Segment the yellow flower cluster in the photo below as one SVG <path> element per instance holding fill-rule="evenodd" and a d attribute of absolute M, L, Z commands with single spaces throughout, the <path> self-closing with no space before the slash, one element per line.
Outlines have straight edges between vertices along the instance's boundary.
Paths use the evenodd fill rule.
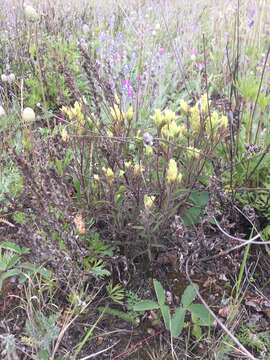
<path fill-rule="evenodd" d="M 63 142 L 67 142 L 69 139 L 69 135 L 66 129 L 67 128 L 63 128 L 61 131 L 61 137 L 63 141 Z"/>
<path fill-rule="evenodd" d="M 173 122 L 169 123 L 162 127 L 161 132 L 162 136 L 167 139 L 172 138 L 172 139 L 184 134 L 185 128 L 185 126 L 183 125 L 177 125 L 175 121 L 171 121 Z"/>
<path fill-rule="evenodd" d="M 195 104 L 190 110 L 190 119 L 189 117 L 191 129 L 194 133 L 199 133 L 201 126 L 201 117 L 198 104 Z"/>
<path fill-rule="evenodd" d="M 189 115 L 189 120 L 191 129 L 194 134 L 200 133 L 199 132 L 201 127 L 201 116 L 206 115 L 208 112 L 208 105 L 207 94 L 203 94 L 199 100 L 194 106 L 190 107 L 185 100 L 181 99 L 180 102 L 180 111 L 182 111 L 185 115 Z"/>
<path fill-rule="evenodd" d="M 176 113 L 169 109 L 166 109 L 163 113 L 160 109 L 156 109 L 152 118 L 154 122 L 157 127 L 161 127 L 172 122 L 176 120 Z"/>
<path fill-rule="evenodd" d="M 75 120 L 77 124 L 78 131 L 80 134 L 82 130 L 84 125 L 85 125 L 85 119 L 84 115 L 82 111 L 82 103 L 76 101 L 73 107 L 71 106 L 67 107 L 63 106 L 62 109 L 62 110 L 67 116 L 69 120 Z"/>
<path fill-rule="evenodd" d="M 113 184 L 112 183 L 114 179 L 114 174 L 113 170 L 109 167 L 107 168 L 103 167 L 102 169 L 109 184 Z"/>
<path fill-rule="evenodd" d="M 128 122 L 132 121 L 134 114 L 133 107 L 131 106 L 130 105 L 127 111 L 128 112 L 125 112 L 124 116 L 127 120 Z"/>
<path fill-rule="evenodd" d="M 200 150 L 194 147 L 190 147 L 192 146 L 188 147 L 187 148 L 187 155 L 196 159 L 200 158 L 200 154 L 201 154 Z"/>
<path fill-rule="evenodd" d="M 168 139 L 170 138 L 172 139 L 182 135 L 185 129 L 184 125 L 178 125 L 176 121 L 177 117 L 175 113 L 171 109 L 166 109 L 163 113 L 160 109 L 156 109 L 152 118 L 156 126 L 161 129 L 161 134 L 164 138 Z"/>
<path fill-rule="evenodd" d="M 186 101 L 182 99 L 180 101 L 180 110 L 184 112 L 185 114 L 189 114 L 188 113 L 190 109 L 190 108 Z"/>
<path fill-rule="evenodd" d="M 213 112 L 211 115 L 211 120 L 208 116 L 206 123 L 206 132 L 209 136 L 210 135 L 215 131 L 222 129 L 226 129 L 228 126 L 228 121 L 227 116 L 223 115 L 219 115 L 217 111 L 213 111 Z"/>
<path fill-rule="evenodd" d="M 152 118 L 154 122 L 157 127 L 161 127 L 164 123 L 164 118 L 162 113 L 160 109 L 156 109 Z"/>
<path fill-rule="evenodd" d="M 219 130 L 228 126 L 228 121 L 226 116 L 220 114 L 216 111 L 211 112 L 211 120 L 209 114 L 209 106 L 212 102 L 208 99 L 207 94 L 203 94 L 194 106 L 190 107 L 188 105 L 184 100 L 180 100 L 180 107 L 184 113 L 189 115 L 189 120 L 191 129 L 194 134 L 199 134 L 202 124 L 205 125 L 206 132 L 209 136 L 213 130 Z"/>
<path fill-rule="evenodd" d="M 207 94 L 203 94 L 200 100 L 200 104 L 202 113 L 207 114 L 209 110 L 208 107 L 208 99 Z M 209 106 L 211 102 L 210 101 L 209 99 Z"/>
<path fill-rule="evenodd" d="M 144 171 L 145 170 L 143 166 L 142 165 L 137 163 L 133 165 L 131 162 L 132 161 L 128 161 L 124 163 L 125 169 L 131 169 L 134 175 L 136 176 L 140 176 Z"/>
<path fill-rule="evenodd" d="M 131 105 L 126 112 L 122 112 L 119 106 L 120 105 L 116 103 L 110 108 L 110 112 L 112 117 L 115 122 L 121 122 L 125 120 L 126 120 L 129 122 L 131 122 L 133 118 L 134 114 L 133 108 Z"/>
<path fill-rule="evenodd" d="M 133 171 L 135 176 L 139 176 L 144 172 L 144 168 L 143 166 L 139 164 L 135 164 L 133 168 Z"/>
<path fill-rule="evenodd" d="M 144 204 L 146 211 L 148 211 L 153 207 L 155 199 L 155 196 L 144 195 Z"/>
<path fill-rule="evenodd" d="M 175 160 L 174 159 L 170 159 L 169 162 L 166 175 L 166 179 L 169 184 L 177 182 L 181 182 L 182 180 L 182 175 L 178 170 L 177 164 Z"/>

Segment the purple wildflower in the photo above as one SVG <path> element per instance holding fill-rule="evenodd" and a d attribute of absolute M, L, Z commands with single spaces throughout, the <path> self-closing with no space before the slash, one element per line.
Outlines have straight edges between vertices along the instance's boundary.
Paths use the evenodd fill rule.
<path fill-rule="evenodd" d="M 256 9 L 257 8 L 253 7 L 251 8 L 250 8 L 247 15 L 248 19 L 248 20 L 247 24 L 249 28 L 252 28 L 255 22 L 254 18 L 256 14 Z"/>
<path fill-rule="evenodd" d="M 131 82 L 129 79 L 125 79 L 123 82 L 123 89 L 126 93 L 129 98 L 132 98 L 133 94 L 133 90 Z"/>
<path fill-rule="evenodd" d="M 165 50 L 162 46 L 159 50 L 159 54 L 162 55 L 165 53 Z"/>

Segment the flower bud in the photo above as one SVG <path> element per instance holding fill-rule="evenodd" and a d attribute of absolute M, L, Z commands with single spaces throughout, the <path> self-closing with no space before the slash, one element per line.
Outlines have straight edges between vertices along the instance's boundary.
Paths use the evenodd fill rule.
<path fill-rule="evenodd" d="M 177 180 L 178 174 L 178 170 L 176 161 L 174 159 L 170 159 L 169 161 L 169 165 L 168 166 L 166 179 L 168 183 L 173 183 Z"/>
<path fill-rule="evenodd" d="M 129 123 L 133 118 L 134 113 L 133 108 L 134 107 L 130 106 L 129 107 L 125 115 L 126 115 L 126 119 L 127 119 Z"/>
<path fill-rule="evenodd" d="M 144 205 L 146 210 L 148 211 L 153 207 L 155 199 L 155 196 L 144 195 Z"/>
<path fill-rule="evenodd" d="M 63 128 L 61 131 L 61 137 L 63 141 L 63 142 L 67 142 L 69 140 L 69 136 L 67 131 L 66 128 Z"/>

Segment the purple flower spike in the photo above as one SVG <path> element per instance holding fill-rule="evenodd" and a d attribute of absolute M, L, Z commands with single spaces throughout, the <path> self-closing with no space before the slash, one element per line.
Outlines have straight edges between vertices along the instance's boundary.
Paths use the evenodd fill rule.
<path fill-rule="evenodd" d="M 133 90 L 131 82 L 129 79 L 125 79 L 123 82 L 123 89 L 126 93 L 129 98 L 132 98 L 133 94 Z"/>

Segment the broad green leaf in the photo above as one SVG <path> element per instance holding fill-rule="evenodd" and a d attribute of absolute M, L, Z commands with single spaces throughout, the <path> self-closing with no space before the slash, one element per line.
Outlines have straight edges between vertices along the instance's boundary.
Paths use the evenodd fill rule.
<path fill-rule="evenodd" d="M 184 225 L 189 226 L 195 225 L 199 223 L 202 211 L 203 210 L 199 207 L 189 207 L 184 213 L 182 219 Z"/>
<path fill-rule="evenodd" d="M 192 192 L 189 198 L 196 207 L 200 207 L 202 208 L 206 206 L 208 202 L 209 198 L 209 193 L 206 191 L 192 191 Z"/>
<path fill-rule="evenodd" d="M 192 329 L 192 335 L 196 337 L 197 340 L 200 340 L 202 336 L 202 330 L 199 324 L 198 326 L 198 323 L 194 323 Z"/>
<path fill-rule="evenodd" d="M 14 267 L 20 260 L 20 255 L 15 255 L 11 256 L 8 260 L 7 265 L 7 269 L 10 269 Z"/>
<path fill-rule="evenodd" d="M 161 284 L 158 280 L 154 279 L 153 282 L 154 283 L 154 287 L 158 301 L 158 302 L 160 306 L 164 304 L 165 304 L 165 293 L 164 289 Z"/>
<path fill-rule="evenodd" d="M 150 300 L 146 300 L 139 302 L 133 306 L 133 311 L 146 311 L 150 310 L 159 309 L 159 304 L 157 302 Z"/>
<path fill-rule="evenodd" d="M 47 350 L 40 350 L 37 355 L 38 360 L 47 360 L 49 359 L 49 355 Z"/>
<path fill-rule="evenodd" d="M 198 320 L 197 324 L 203 326 L 211 326 L 213 323 L 213 318 L 212 316 L 207 309 L 203 304 L 191 304 L 188 309 L 192 314 L 198 318 Z"/>
<path fill-rule="evenodd" d="M 172 337 L 178 337 L 181 333 L 183 329 L 184 325 L 184 322 L 186 311 L 187 310 L 181 307 L 178 307 L 175 312 L 171 320 L 171 333 Z"/>
<path fill-rule="evenodd" d="M 20 275 L 20 273 L 21 273 L 19 269 L 13 269 L 9 270 L 5 272 L 0 275 L 0 291 L 1 291 L 3 284 L 4 280 L 8 279 L 8 278 Z"/>
<path fill-rule="evenodd" d="M 17 244 L 7 241 L 8 242 L 3 242 L 0 244 L 0 248 L 2 248 L 6 250 L 12 251 L 16 253 L 21 255 L 26 254 L 27 254 L 31 251 L 27 248 L 18 246 Z"/>
<path fill-rule="evenodd" d="M 196 297 L 198 289 L 198 285 L 194 284 L 195 285 L 191 284 L 188 286 L 187 286 L 183 294 L 181 300 L 181 304 L 182 302 L 183 307 L 187 307 L 190 306 Z"/>
<path fill-rule="evenodd" d="M 164 305 L 164 304 L 160 306 L 160 308 L 162 315 L 165 326 L 167 330 L 170 330 L 171 319 L 170 310 L 168 305 Z"/>
<path fill-rule="evenodd" d="M 122 320 L 126 321 L 136 326 L 140 323 L 139 316 L 139 314 L 135 314 L 134 312 L 129 312 L 131 311 L 125 312 L 120 310 L 107 307 L 98 307 L 98 311 L 101 313 L 106 314 L 117 317 Z"/>
<path fill-rule="evenodd" d="M 19 265 L 20 268 L 29 272 L 29 275 L 32 275 L 37 273 L 44 277 L 45 279 L 50 280 L 52 276 L 52 275 L 51 271 L 50 271 L 45 268 L 40 266 L 36 266 L 33 264 L 26 262 Z"/>
<path fill-rule="evenodd" d="M 200 220 L 201 215 L 203 210 L 207 204 L 209 199 L 209 193 L 205 191 L 197 191 L 197 190 L 192 192 L 189 198 L 189 199 L 194 205 L 186 210 L 183 216 L 183 221 L 186 226 L 189 226 L 196 225 Z"/>

